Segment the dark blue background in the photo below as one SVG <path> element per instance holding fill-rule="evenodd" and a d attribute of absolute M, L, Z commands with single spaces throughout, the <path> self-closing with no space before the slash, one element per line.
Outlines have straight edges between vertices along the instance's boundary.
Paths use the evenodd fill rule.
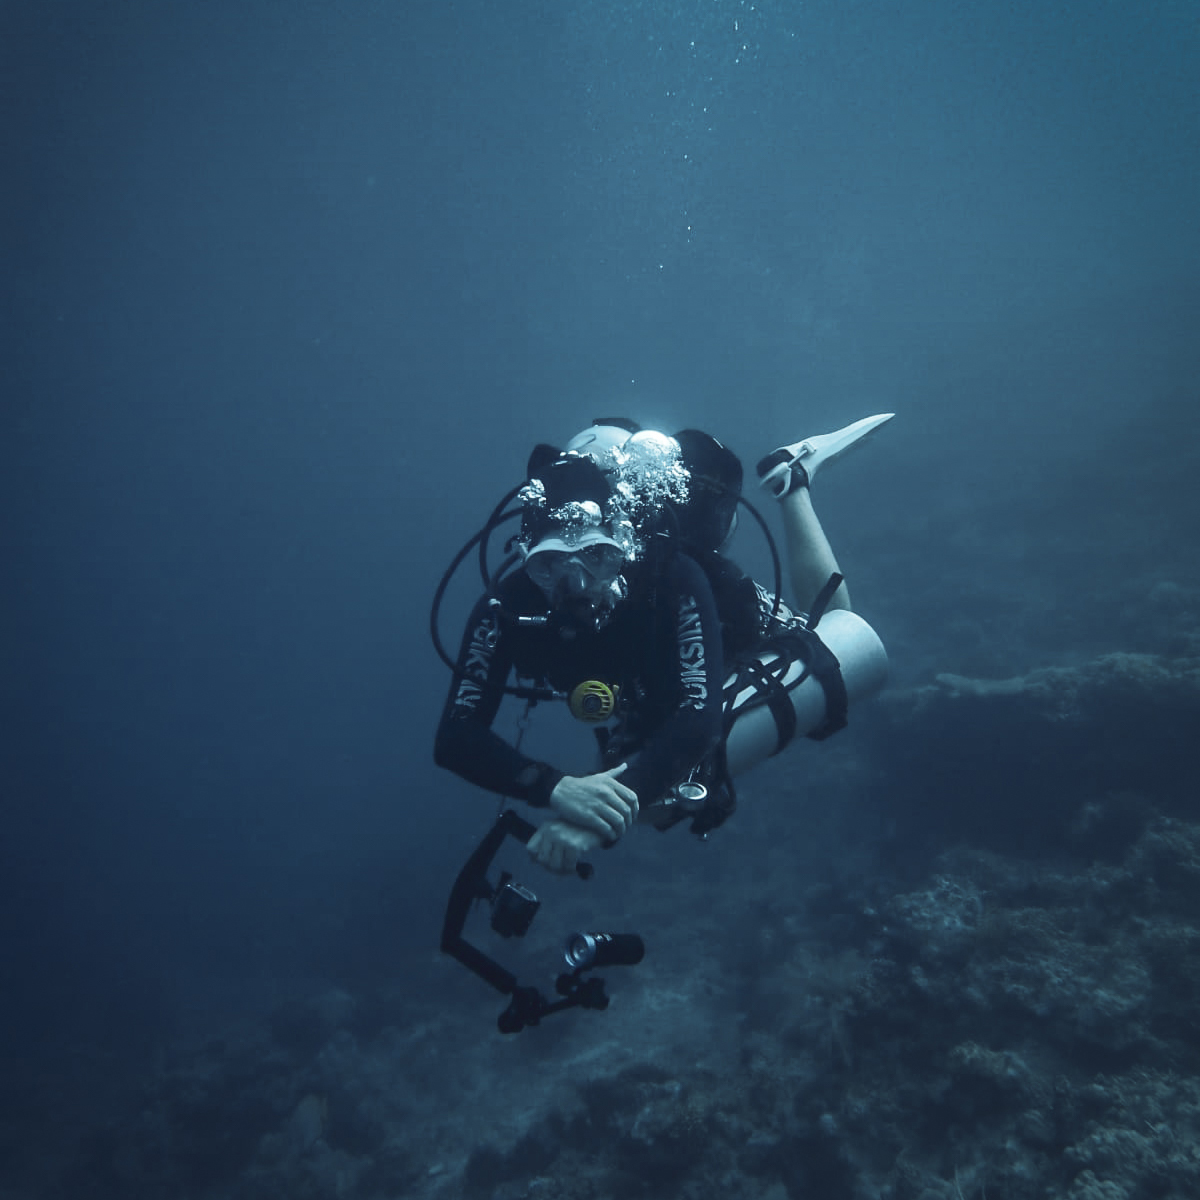
<path fill-rule="evenodd" d="M 817 497 L 865 615 L 885 632 L 901 683 L 944 669 L 999 674 L 1108 648 L 1158 648 L 1139 607 L 1149 579 L 1195 582 L 1200 148 L 1200 29 L 1185 5 L 712 2 L 669 5 L 97 2 L 48 2 L 0 13 L 5 123 L 2 489 L 5 558 L 2 891 L 5 1034 L 26 1045 L 42 1034 L 123 1036 L 169 1025 L 182 994 L 229 979 L 386 972 L 392 947 L 433 944 L 444 888 L 491 805 L 430 765 L 430 738 L 446 681 L 425 636 L 429 600 L 443 565 L 520 473 L 532 442 L 563 439 L 599 412 L 711 429 L 751 461 L 774 446 L 886 408 L 901 414 L 866 455 L 828 478 Z M 469 594 L 451 598 L 448 637 Z"/>

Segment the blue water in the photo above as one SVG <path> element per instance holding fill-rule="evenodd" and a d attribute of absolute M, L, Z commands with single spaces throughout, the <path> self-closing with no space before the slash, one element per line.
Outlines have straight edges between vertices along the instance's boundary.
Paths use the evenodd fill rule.
<path fill-rule="evenodd" d="M 944 671 L 1000 677 L 1113 649 L 1170 652 L 1169 636 L 1143 603 L 1155 585 L 1197 588 L 1196 434 L 1200 433 L 1200 27 L 1190 6 L 684 0 L 650 5 L 461 1 L 439 5 L 56 0 L 0 13 L 6 127 L 0 469 L 4 556 L 0 1036 L 27 1060 L 69 1043 L 148 1060 L 198 998 L 308 975 L 350 986 L 387 976 L 393 956 L 434 947 L 446 886 L 492 808 L 431 765 L 431 735 L 448 679 L 427 643 L 428 602 L 445 563 L 522 471 L 532 443 L 562 441 L 596 415 L 619 412 L 656 427 L 704 426 L 752 462 L 773 447 L 880 410 L 899 414 L 869 449 L 829 474 L 815 497 L 862 611 L 883 632 L 904 687 Z M 468 588 L 447 604 L 449 639 L 471 598 Z M 759 569 L 762 548 L 745 534 L 738 553 Z"/>

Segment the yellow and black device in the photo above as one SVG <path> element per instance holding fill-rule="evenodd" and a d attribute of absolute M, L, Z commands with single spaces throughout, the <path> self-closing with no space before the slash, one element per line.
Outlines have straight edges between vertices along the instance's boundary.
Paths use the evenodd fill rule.
<path fill-rule="evenodd" d="M 587 680 L 578 684 L 569 694 L 568 705 L 573 716 L 579 720 L 590 723 L 597 723 L 607 720 L 615 711 L 618 689 L 598 680 Z"/>

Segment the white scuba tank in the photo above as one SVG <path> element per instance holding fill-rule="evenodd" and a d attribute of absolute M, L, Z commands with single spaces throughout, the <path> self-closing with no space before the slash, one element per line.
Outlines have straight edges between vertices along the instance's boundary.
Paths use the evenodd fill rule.
<path fill-rule="evenodd" d="M 880 638 L 866 621 L 849 610 L 835 609 L 826 612 L 820 619 L 817 634 L 839 661 L 850 707 L 879 691 L 885 683 L 888 670 L 887 655 Z M 726 760 L 730 775 L 737 776 L 776 752 L 779 736 L 775 719 L 767 705 L 757 705 L 736 717 L 726 741 Z M 802 736 L 818 728 L 826 718 L 826 695 L 818 679 L 811 675 L 788 694 L 796 717 L 795 736 Z M 735 714 L 759 693 L 749 684 L 732 700 Z M 806 669 L 802 662 L 793 662 L 779 682 L 785 687 Z M 779 660 L 780 654 L 766 650 L 758 659 L 767 668 Z M 727 683 L 727 688 L 736 681 L 735 675 Z"/>

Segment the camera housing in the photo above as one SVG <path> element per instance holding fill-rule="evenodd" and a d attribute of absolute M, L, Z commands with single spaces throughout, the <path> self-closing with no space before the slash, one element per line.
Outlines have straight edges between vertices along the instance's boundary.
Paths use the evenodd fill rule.
<path fill-rule="evenodd" d="M 540 906 L 540 901 L 532 891 L 513 881 L 510 873 L 503 873 L 491 901 L 491 928 L 504 938 L 523 937 L 527 933 Z"/>

